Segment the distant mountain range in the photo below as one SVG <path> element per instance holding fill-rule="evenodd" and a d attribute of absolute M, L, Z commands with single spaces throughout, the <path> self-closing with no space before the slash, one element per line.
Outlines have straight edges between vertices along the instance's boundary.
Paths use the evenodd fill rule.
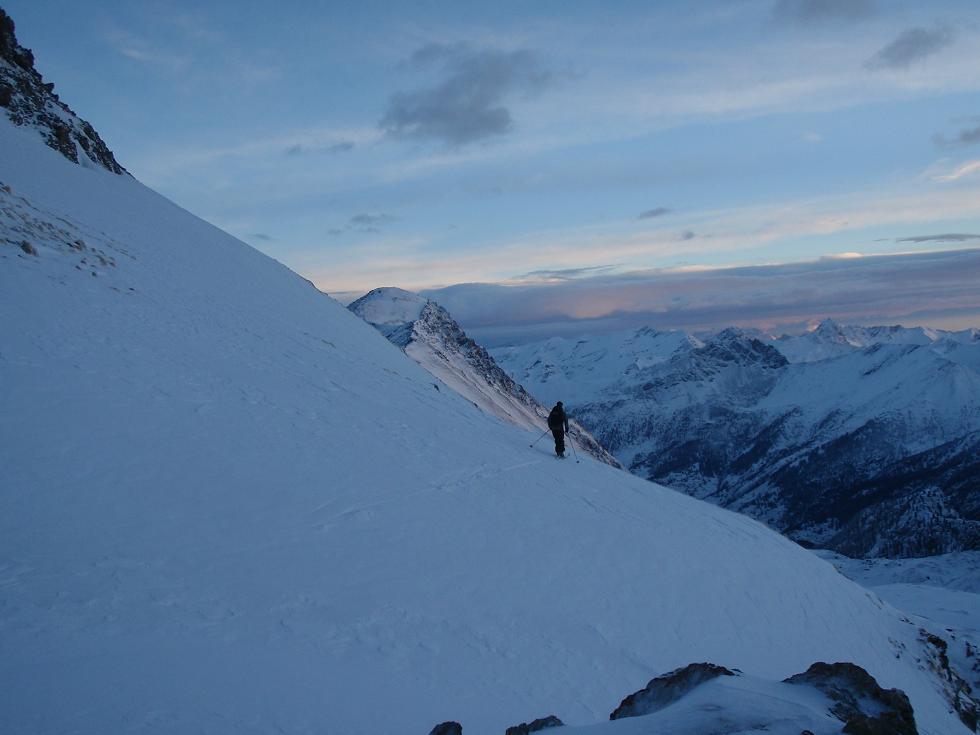
<path fill-rule="evenodd" d="M 752 515 L 805 544 L 827 547 L 852 556 L 920 556 L 980 547 L 980 330 L 953 332 L 918 328 L 845 326 L 828 319 L 808 334 L 778 337 L 731 328 L 707 338 L 647 328 L 573 340 L 559 339 L 493 350 L 494 357 L 512 376 L 545 402 L 563 397 L 576 418 L 632 472 L 695 496 Z"/>

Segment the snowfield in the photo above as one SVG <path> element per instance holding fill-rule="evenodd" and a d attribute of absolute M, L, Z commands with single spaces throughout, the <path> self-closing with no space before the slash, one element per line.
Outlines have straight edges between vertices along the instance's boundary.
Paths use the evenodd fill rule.
<path fill-rule="evenodd" d="M 432 378 L 368 325 L 281 265 L 191 215 L 131 179 L 71 164 L 29 132 L 0 122 L 0 254 L 0 682 L 0 730 L 4 733 L 425 733 L 438 721 L 459 720 L 468 735 L 500 733 L 509 725 L 554 713 L 571 725 L 595 724 L 652 677 L 694 661 L 712 661 L 770 681 L 803 671 L 814 661 L 853 661 L 912 699 L 922 734 L 966 733 L 924 665 L 918 626 L 818 558 L 760 524 L 590 460 L 559 464 L 545 450 L 528 448 L 530 434 L 490 419 L 461 397 L 434 388 Z"/>

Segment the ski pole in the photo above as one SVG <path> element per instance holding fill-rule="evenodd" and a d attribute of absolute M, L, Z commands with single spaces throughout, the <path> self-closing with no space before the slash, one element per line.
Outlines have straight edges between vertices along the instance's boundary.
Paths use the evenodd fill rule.
<path fill-rule="evenodd" d="M 574 444 L 571 439 L 571 434 L 570 432 L 567 434 L 568 438 L 568 442 L 572 449 L 574 457 L 575 457 L 576 463 L 580 463 L 575 449 Z"/>
<path fill-rule="evenodd" d="M 545 429 L 545 430 L 530 446 L 532 447 L 539 442 L 541 438 L 545 438 L 543 437 L 551 430 L 549 429 Z"/>

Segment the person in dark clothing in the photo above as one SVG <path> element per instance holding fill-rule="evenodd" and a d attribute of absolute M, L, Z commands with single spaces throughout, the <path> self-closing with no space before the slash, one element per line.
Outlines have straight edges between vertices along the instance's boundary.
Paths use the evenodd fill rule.
<path fill-rule="evenodd" d="M 555 441 L 555 452 L 558 457 L 564 457 L 565 446 L 564 441 L 564 437 L 568 430 L 568 419 L 563 407 L 562 401 L 558 401 L 551 411 L 548 418 L 548 426 L 553 434 Z"/>

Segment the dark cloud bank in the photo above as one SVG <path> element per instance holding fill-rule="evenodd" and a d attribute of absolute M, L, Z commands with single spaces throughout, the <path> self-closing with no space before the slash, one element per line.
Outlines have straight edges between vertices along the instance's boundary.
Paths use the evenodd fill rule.
<path fill-rule="evenodd" d="M 329 230 L 329 234 L 335 236 L 350 232 L 368 233 L 375 234 L 380 233 L 381 227 L 395 222 L 396 218 L 392 215 L 385 213 L 360 213 L 352 216 L 343 226 Z"/>
<path fill-rule="evenodd" d="M 935 143 L 941 147 L 959 147 L 968 146 L 980 143 L 980 125 L 962 129 L 953 137 L 949 138 L 944 135 L 940 134 L 935 137 Z"/>
<path fill-rule="evenodd" d="M 339 142 L 319 145 L 313 145 L 295 144 L 285 149 L 286 155 L 293 156 L 298 156 L 324 154 L 336 154 L 350 151 L 354 149 L 355 143 L 351 141 L 343 141 Z"/>
<path fill-rule="evenodd" d="M 488 284 L 465 284 L 425 292 L 449 310 L 474 338 L 490 346 L 563 336 L 648 326 L 698 331 L 734 325 L 794 330 L 825 316 L 848 322 L 868 324 L 914 323 L 948 327 L 966 321 L 980 327 L 980 248 L 932 253 L 854 258 L 826 258 L 813 262 L 686 272 L 651 271 L 618 275 L 601 275 L 546 284 L 507 286 Z"/>
<path fill-rule="evenodd" d="M 865 65 L 870 69 L 904 69 L 916 62 L 938 53 L 953 43 L 954 35 L 952 29 L 946 26 L 939 26 L 935 28 L 914 28 L 904 31 L 893 41 L 878 51 Z"/>
<path fill-rule="evenodd" d="M 447 44 L 431 43 L 417 50 L 408 62 L 408 67 L 415 70 L 438 69 L 443 80 L 433 86 L 393 93 L 379 125 L 389 137 L 432 141 L 455 147 L 505 134 L 513 128 L 512 114 L 506 104 L 516 95 L 536 95 L 549 86 L 555 78 L 533 51 L 523 49 L 507 51 L 475 47 L 466 43 Z"/>
<path fill-rule="evenodd" d="M 837 22 L 852 22 L 862 20 L 876 13 L 876 5 L 874 0 L 779 0 L 773 7 L 773 19 L 780 23 L 791 24 L 803 24 Z"/>
<path fill-rule="evenodd" d="M 673 209 L 661 206 L 643 212 L 638 215 L 638 219 L 648 219 L 661 217 L 666 215 L 672 213 Z"/>
<path fill-rule="evenodd" d="M 965 242 L 973 240 L 980 240 L 980 234 L 958 233 L 945 233 L 947 234 L 924 235 L 901 238 L 896 239 L 895 242 L 901 243 L 946 242 Z"/>

